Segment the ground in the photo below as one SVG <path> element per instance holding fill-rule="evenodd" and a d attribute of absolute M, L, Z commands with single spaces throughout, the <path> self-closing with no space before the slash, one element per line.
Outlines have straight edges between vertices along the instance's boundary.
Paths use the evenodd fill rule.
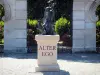
<path fill-rule="evenodd" d="M 100 54 L 92 53 L 93 54 L 89 53 L 90 54 L 86 53 L 70 54 L 62 53 L 64 54 L 58 54 L 58 63 L 60 67 L 60 71 L 58 72 L 35 72 L 35 68 L 37 64 L 37 59 L 36 55 L 37 57 L 36 53 L 30 54 L 13 54 L 9 53 L 11 54 L 7 53 L 9 54 L 5 53 L 7 54 L 0 54 L 0 75 L 100 75 Z"/>

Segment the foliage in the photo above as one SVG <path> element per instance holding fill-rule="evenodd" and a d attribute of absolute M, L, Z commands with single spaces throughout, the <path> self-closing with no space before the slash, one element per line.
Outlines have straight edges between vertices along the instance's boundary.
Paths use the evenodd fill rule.
<path fill-rule="evenodd" d="M 70 21 L 63 17 L 59 18 L 55 23 L 55 32 L 60 35 L 62 35 L 67 32 L 69 31 L 70 27 Z"/>
<path fill-rule="evenodd" d="M 0 39 L 0 44 L 4 44 L 4 39 Z"/>
<path fill-rule="evenodd" d="M 4 38 L 3 40 L 4 37 L 4 33 L 3 35 L 4 29 L 4 20 L 3 22 L 2 18 L 5 14 L 4 8 L 0 3 L 0 44 L 4 44 Z"/>
<path fill-rule="evenodd" d="M 41 19 L 43 16 L 44 11 L 44 7 L 46 7 L 47 3 L 46 4 L 47 0 L 27 0 L 28 5 L 27 3 L 28 7 L 28 10 L 27 8 L 28 12 L 28 18 L 33 19 Z"/>
<path fill-rule="evenodd" d="M 97 21 L 96 23 L 96 27 L 100 27 L 100 21 Z"/>
<path fill-rule="evenodd" d="M 42 20 L 44 16 L 44 13 L 45 9 L 48 5 L 48 3 L 47 2 L 51 0 L 27 0 L 28 10 L 27 8 L 28 13 L 27 11 L 28 15 L 27 13 L 28 16 L 28 21 L 30 21 L 30 25 L 29 23 L 30 27 L 32 25 L 32 21 L 30 20 L 29 19 L 35 19 L 43 21 Z M 53 0 L 56 4 L 54 8 L 55 12 L 55 16 L 54 21 L 58 20 L 61 16 L 65 17 L 69 20 L 73 19 L 72 18 L 72 10 L 73 0 Z M 39 31 L 41 31 L 40 29 Z"/>
<path fill-rule="evenodd" d="M 35 20 L 28 19 L 27 22 L 30 26 L 35 27 L 36 27 L 37 24 L 38 26 L 38 22 L 39 21 Z"/>
<path fill-rule="evenodd" d="M 47 8 L 48 4 L 47 2 L 50 0 L 27 0 L 28 10 L 27 8 L 28 12 L 28 18 L 33 19 L 42 19 L 44 15 L 44 11 L 46 6 Z M 72 17 L 72 12 L 73 0 L 53 0 L 56 2 L 55 9 L 55 20 L 57 20 L 62 16 L 67 17 L 65 18 L 71 19 Z"/>
<path fill-rule="evenodd" d="M 4 27 L 2 26 L 4 26 L 4 21 L 0 21 L 0 26 Z"/>
<path fill-rule="evenodd" d="M 0 21 L 5 14 L 4 8 L 0 3 Z"/>
<path fill-rule="evenodd" d="M 72 18 L 72 13 L 73 9 L 72 11 L 73 7 L 73 0 L 56 0 L 56 6 L 55 11 L 56 9 L 55 15 L 55 19 L 58 20 L 61 16 L 66 17 L 66 18 L 71 20 Z"/>
<path fill-rule="evenodd" d="M 96 10 L 96 14 L 98 17 L 100 21 L 100 5 L 99 5 Z"/>
<path fill-rule="evenodd" d="M 98 17 L 98 21 L 96 23 L 96 27 L 100 27 L 100 5 L 99 5 L 96 10 L 96 14 Z"/>
<path fill-rule="evenodd" d="M 96 41 L 97 45 L 99 45 L 100 47 L 100 33 L 97 33 L 96 36 Z"/>
<path fill-rule="evenodd" d="M 35 20 L 28 19 L 27 22 L 29 26 L 28 27 L 29 27 L 28 29 L 31 29 L 28 31 L 28 34 L 33 34 L 33 35 L 39 34 L 38 24 L 39 24 L 38 20 L 35 19 Z M 30 31 L 31 30 L 31 31 Z"/>
<path fill-rule="evenodd" d="M 98 48 L 100 45 L 100 5 L 99 5 L 96 10 L 96 14 L 98 17 L 98 21 L 96 23 L 96 43 Z"/>
<path fill-rule="evenodd" d="M 0 44 L 4 44 L 4 39 L 3 41 L 4 35 L 4 21 L 0 21 Z"/>
<path fill-rule="evenodd" d="M 45 8 L 48 7 L 48 3 L 47 2 L 51 0 L 27 0 L 27 7 L 28 5 L 27 10 L 27 15 L 28 21 L 27 25 L 28 29 L 28 36 L 29 40 L 27 41 L 30 43 L 32 43 L 33 37 L 31 41 L 30 39 L 33 35 L 35 35 L 39 33 L 43 32 L 44 27 L 43 29 L 43 23 L 42 23 L 44 16 Z M 63 16 L 64 17 L 71 21 L 72 19 L 72 11 L 73 7 L 72 9 L 73 5 L 73 0 L 52 0 L 56 2 L 56 4 L 54 8 L 55 11 L 53 23 L 54 25 L 54 22 L 58 20 L 59 18 Z M 30 23 L 29 25 L 29 19 L 32 20 L 36 19 L 37 21 L 38 19 L 39 24 L 37 25 L 35 23 L 36 27 L 33 27 L 32 27 Z M 62 29 L 58 29 L 56 26 L 53 27 L 56 27 L 55 30 L 57 28 L 59 31 L 60 34 L 64 34 L 60 32 L 64 31 L 62 32 L 67 32 L 67 29 L 69 32 L 69 28 L 65 28 L 64 27 L 64 26 L 60 26 L 64 28 Z M 39 30 L 37 27 L 38 26 L 39 26 Z M 31 35 L 29 34 L 32 34 L 32 36 Z M 70 22 L 69 23 L 70 25 Z M 65 26 L 66 27 L 66 24 Z M 30 29 L 32 30 L 29 30 Z"/>

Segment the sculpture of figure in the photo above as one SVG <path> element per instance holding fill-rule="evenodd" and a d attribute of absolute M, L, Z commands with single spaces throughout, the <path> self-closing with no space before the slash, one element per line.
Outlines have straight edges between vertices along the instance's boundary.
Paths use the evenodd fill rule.
<path fill-rule="evenodd" d="M 43 21 L 43 29 L 44 27 L 43 35 L 54 35 L 53 26 L 54 14 L 55 14 L 54 9 L 55 3 L 53 3 L 53 0 L 49 0 L 51 1 L 48 1 L 49 6 L 45 8 L 45 11 Z"/>

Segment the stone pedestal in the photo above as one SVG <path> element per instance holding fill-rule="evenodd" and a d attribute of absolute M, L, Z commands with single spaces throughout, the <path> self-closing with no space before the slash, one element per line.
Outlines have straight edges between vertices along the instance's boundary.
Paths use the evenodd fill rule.
<path fill-rule="evenodd" d="M 57 62 L 57 43 L 59 40 L 59 35 L 36 35 L 35 39 L 36 39 L 38 46 L 38 67 L 36 67 L 36 71 L 38 72 L 43 71 L 59 71 L 60 70 L 58 65 Z"/>

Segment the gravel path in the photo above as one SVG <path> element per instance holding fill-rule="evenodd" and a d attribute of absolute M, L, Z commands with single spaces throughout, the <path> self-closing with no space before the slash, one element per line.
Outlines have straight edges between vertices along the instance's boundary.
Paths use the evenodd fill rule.
<path fill-rule="evenodd" d="M 58 57 L 58 63 L 60 67 L 60 71 L 58 72 L 35 72 L 35 68 L 37 64 L 37 60 L 36 57 L 37 59 L 36 55 L 37 56 L 34 52 L 34 54 L 2 54 L 4 55 L 0 54 L 0 75 L 100 75 L 100 54 L 59 54 Z"/>

